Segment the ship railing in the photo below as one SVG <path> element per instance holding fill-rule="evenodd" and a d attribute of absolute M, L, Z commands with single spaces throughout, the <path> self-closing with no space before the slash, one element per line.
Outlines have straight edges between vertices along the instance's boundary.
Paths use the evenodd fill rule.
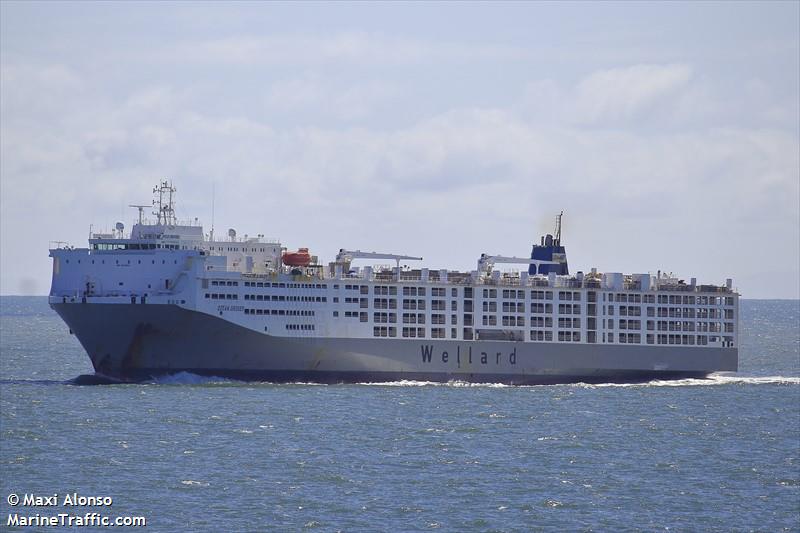
<path fill-rule="evenodd" d="M 202 226 L 202 222 L 197 218 L 190 218 L 186 219 L 175 219 L 174 224 L 169 224 L 175 226 L 190 226 L 197 227 Z M 159 224 L 158 220 L 151 217 L 143 217 L 141 223 L 144 226 L 154 226 Z M 138 218 L 134 224 L 139 224 Z M 161 224 L 164 225 L 163 221 Z"/>
<path fill-rule="evenodd" d="M 232 273 L 244 275 L 250 275 L 250 273 L 244 272 L 241 268 L 222 266 L 206 265 L 206 272 L 221 273 Z"/>
<path fill-rule="evenodd" d="M 254 236 L 247 235 L 240 237 L 235 237 L 233 238 L 226 236 L 220 240 L 215 238 L 214 243 L 247 243 L 270 244 L 281 244 L 279 237 L 267 237 L 262 234 L 258 234 Z M 209 243 L 213 241 L 205 241 Z"/>
<path fill-rule="evenodd" d="M 663 285 L 657 285 L 657 291 L 674 292 L 684 292 L 715 293 L 723 293 L 728 294 L 733 292 L 734 290 L 725 286 L 707 285 L 694 285 L 696 286 L 681 284 L 661 284 Z"/>
<path fill-rule="evenodd" d="M 657 282 L 656 286 L 657 290 L 662 291 L 687 292 L 692 292 L 697 288 L 691 285 L 679 284 L 666 283 L 658 284 Z"/>
<path fill-rule="evenodd" d="M 338 279 L 351 280 L 371 281 L 381 283 L 441 283 L 451 285 L 471 285 L 504 286 L 546 288 L 602 289 L 602 282 L 595 278 L 578 279 L 557 277 L 554 281 L 543 277 L 529 277 L 525 283 L 518 277 L 502 277 L 498 279 L 487 277 L 473 278 L 470 273 L 456 272 L 448 272 L 448 280 L 442 281 L 437 273 L 428 276 L 427 280 L 423 281 L 422 276 L 416 273 L 412 274 L 402 273 L 375 272 L 368 278 L 362 270 L 361 272 L 344 274 L 339 278 L 328 273 L 317 276 L 294 276 L 299 280 L 308 280 L 315 279 L 333 281 Z M 649 290 L 654 291 L 731 293 L 735 291 L 724 286 L 707 285 L 665 284 L 655 284 Z M 228 273 L 237 274 L 249 278 L 273 278 L 277 276 L 276 272 L 257 271 L 253 272 L 243 272 L 241 268 L 208 266 L 206 273 Z M 623 282 L 623 290 L 643 292 L 641 282 Z"/>
<path fill-rule="evenodd" d="M 728 294 L 733 292 L 733 289 L 725 286 L 717 286 L 701 285 L 697 287 L 697 292 L 709 292 L 724 293 Z"/>
<path fill-rule="evenodd" d="M 242 277 L 246 278 L 255 279 L 259 279 L 274 278 L 276 274 L 268 272 L 243 272 Z"/>
<path fill-rule="evenodd" d="M 126 298 L 147 296 L 168 294 L 172 291 L 164 290 L 149 289 L 144 291 L 137 291 L 133 290 L 127 291 L 101 291 L 95 290 L 89 291 L 74 289 L 51 292 L 49 296 L 55 298 L 69 298 L 73 301 L 77 299 L 90 301 L 94 299 L 111 298 Z"/>
<path fill-rule="evenodd" d="M 348 279 L 381 282 L 418 283 L 442 283 L 450 285 L 467 285 L 471 284 L 489 286 L 560 288 L 584 288 L 601 289 L 601 284 L 600 280 L 583 278 L 583 280 L 557 278 L 552 282 L 547 278 L 529 277 L 524 284 L 521 277 L 502 277 L 498 279 L 483 276 L 475 278 L 469 273 L 449 272 L 447 281 L 442 281 L 438 275 L 430 275 L 425 282 L 419 274 L 405 274 L 401 273 L 399 277 L 393 273 L 375 273 L 368 279 L 363 272 L 344 275 L 341 279 Z M 626 287 L 627 290 L 640 290 L 640 286 L 637 285 L 636 289 Z M 334 277 L 327 277 L 324 279 L 337 279 Z"/>

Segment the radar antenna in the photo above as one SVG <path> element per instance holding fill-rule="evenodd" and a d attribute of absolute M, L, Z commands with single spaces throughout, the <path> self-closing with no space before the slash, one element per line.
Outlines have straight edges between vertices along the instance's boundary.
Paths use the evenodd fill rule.
<path fill-rule="evenodd" d="M 164 180 L 156 187 L 153 190 L 154 195 L 157 195 L 153 202 L 153 206 L 158 208 L 153 213 L 157 218 L 157 224 L 173 225 L 177 225 L 174 208 L 174 201 L 173 196 L 177 189 L 167 180 Z"/>
<path fill-rule="evenodd" d="M 137 208 L 139 212 L 138 224 L 143 224 L 143 211 L 145 208 L 152 207 L 152 205 L 141 205 L 129 204 L 129 207 L 133 208 Z"/>

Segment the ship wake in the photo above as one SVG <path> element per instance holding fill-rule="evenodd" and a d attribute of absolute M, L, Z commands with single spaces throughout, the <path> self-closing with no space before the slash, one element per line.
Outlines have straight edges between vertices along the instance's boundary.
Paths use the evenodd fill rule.
<path fill-rule="evenodd" d="M 524 388 L 557 387 L 601 388 L 614 387 L 664 387 L 762 385 L 800 385 L 800 376 L 747 376 L 723 374 L 712 374 L 705 378 L 693 378 L 670 380 L 655 380 L 646 382 L 626 383 L 584 383 L 532 385 L 512 385 L 501 383 L 483 383 L 460 381 L 439 382 L 416 380 L 407 380 L 349 383 L 350 386 L 393 387 L 438 387 L 461 388 Z M 174 374 L 159 376 L 148 380 L 137 382 L 140 384 L 161 385 L 211 386 L 220 385 L 321 386 L 326 384 L 302 381 L 294 382 L 246 381 L 226 377 L 202 375 L 183 371 Z M 67 382 L 76 385 L 110 385 L 124 383 L 98 374 L 92 375 L 81 375 Z"/>
<path fill-rule="evenodd" d="M 712 374 L 705 378 L 691 378 L 675 380 L 655 380 L 647 382 L 637 383 L 607 383 L 599 384 L 577 383 L 573 386 L 588 388 L 617 387 L 674 387 L 697 386 L 742 385 L 800 385 L 800 377 L 796 376 L 748 376 L 717 374 Z"/>

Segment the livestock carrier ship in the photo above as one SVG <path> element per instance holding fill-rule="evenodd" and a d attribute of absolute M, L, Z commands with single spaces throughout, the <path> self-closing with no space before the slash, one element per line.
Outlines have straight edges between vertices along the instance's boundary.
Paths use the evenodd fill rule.
<path fill-rule="evenodd" d="M 59 244 L 52 246 L 53 272 L 49 302 L 85 348 L 97 374 L 117 380 L 146 380 L 159 375 L 181 372 L 276 382 L 381 382 L 402 380 L 488 382 L 515 384 L 640 381 L 704 376 L 717 371 L 738 370 L 738 297 L 729 278 L 724 285 L 701 285 L 668 275 L 586 272 L 570 273 L 561 236 L 561 215 L 557 216 L 556 230 L 533 245 L 530 258 L 480 254 L 476 269 L 468 272 L 407 267 L 421 257 L 341 249 L 334 261 L 322 265 L 305 247 L 289 252 L 279 241 L 262 235 L 238 237 L 232 228 L 223 239 L 215 239 L 213 228 L 207 236 L 197 221 L 178 222 L 174 206 L 176 189 L 166 180 L 154 188 L 153 219 L 145 220 L 143 204 L 129 234 L 121 222 L 111 233 L 90 233 L 88 249 Z"/>

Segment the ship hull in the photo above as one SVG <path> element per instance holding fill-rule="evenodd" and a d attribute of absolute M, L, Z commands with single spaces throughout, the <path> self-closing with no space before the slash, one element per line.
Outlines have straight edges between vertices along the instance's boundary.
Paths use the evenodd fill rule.
<path fill-rule="evenodd" d="M 51 303 L 53 307 L 75 334 L 87 352 L 97 373 L 122 380 L 139 381 L 162 375 L 182 372 L 260 381 L 337 383 L 412 380 L 440 382 L 459 381 L 485 383 L 528 384 L 630 382 L 704 376 L 717 371 L 737 371 L 739 351 L 735 348 L 486 341 L 468 341 L 429 339 L 290 337 L 273 336 L 238 325 L 225 319 L 173 305 L 145 304 Z"/>

